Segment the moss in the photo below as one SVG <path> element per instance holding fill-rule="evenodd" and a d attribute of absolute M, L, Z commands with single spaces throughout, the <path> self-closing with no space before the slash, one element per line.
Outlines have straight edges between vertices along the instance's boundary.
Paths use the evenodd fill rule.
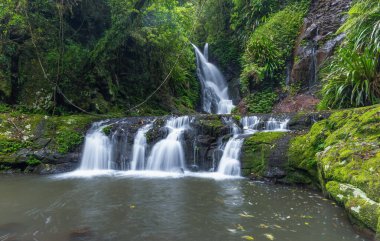
<path fill-rule="evenodd" d="M 300 172 L 301 171 L 296 170 L 292 169 L 294 170 L 287 170 L 287 174 L 283 181 L 283 182 L 291 184 L 295 184 L 312 185 L 313 183 L 313 181 L 308 174 Z"/>
<path fill-rule="evenodd" d="M 30 158 L 25 162 L 30 166 L 37 166 L 41 164 L 41 161 L 35 158 L 36 157 L 32 157 Z"/>
<path fill-rule="evenodd" d="M 241 116 L 237 114 L 235 114 L 231 117 L 237 122 L 240 123 L 241 119 Z"/>
<path fill-rule="evenodd" d="M 314 124 L 309 133 L 295 138 L 291 141 L 291 145 L 289 151 L 289 168 L 306 170 L 315 180 L 319 180 L 321 187 L 336 200 L 346 207 L 347 211 L 367 227 L 375 231 L 378 229 L 378 222 L 379 214 L 376 207 L 380 201 L 380 105 L 361 108 L 336 111 L 327 119 Z M 365 198 L 355 195 L 353 190 L 360 190 L 365 196 Z M 342 191 L 342 185 L 349 186 L 351 191 Z M 357 212 L 354 210 L 361 210 Z"/>
<path fill-rule="evenodd" d="M 58 146 L 57 150 L 62 154 L 64 154 L 74 150 L 75 148 L 83 142 L 84 136 L 75 131 L 67 130 L 63 130 L 59 132 L 58 132 L 56 140 L 56 142 Z"/>
<path fill-rule="evenodd" d="M 310 173 L 310 175 L 316 177 L 317 164 L 316 153 L 324 149 L 324 141 L 329 130 L 326 127 L 326 121 L 322 121 L 313 125 L 313 126 L 309 133 L 305 135 L 295 137 L 291 140 L 290 147 L 288 152 L 289 160 L 289 166 L 297 169 L 301 169 L 306 171 Z"/>
<path fill-rule="evenodd" d="M 66 153 L 75 149 L 83 140 L 84 134 L 87 130 L 92 122 L 100 118 L 98 117 L 83 115 L 59 116 L 48 116 L 36 114 L 27 114 L 15 112 L 10 113 L 0 113 L 0 159 L 7 159 L 21 149 L 26 148 L 34 150 L 42 147 L 38 145 L 38 140 L 42 139 L 53 140 L 46 142 L 49 144 L 48 148 L 53 151 L 57 151 L 61 153 Z"/>
<path fill-rule="evenodd" d="M 112 128 L 113 128 L 111 124 L 110 126 L 107 126 L 102 129 L 102 132 L 106 135 L 108 136 L 111 132 Z"/>
<path fill-rule="evenodd" d="M 347 211 L 357 220 L 364 226 L 373 230 L 377 230 L 378 220 L 380 217 L 380 204 L 368 198 L 365 193 L 361 190 L 351 185 L 343 184 L 335 181 L 331 181 L 326 184 L 326 189 L 332 198 L 337 201 L 340 205 L 344 206 Z"/>
<path fill-rule="evenodd" d="M 280 138 L 284 137 L 287 133 L 281 132 L 259 132 L 246 139 L 245 139 L 242 150 L 243 155 L 242 160 L 243 166 L 246 168 L 250 168 L 255 175 L 262 176 L 267 169 L 268 163 L 269 158 L 272 150 L 276 148 L 276 143 Z"/>
<path fill-rule="evenodd" d="M 145 135 L 147 140 L 147 143 L 151 143 L 159 139 L 161 134 L 160 130 L 165 124 L 165 120 L 162 118 L 161 118 L 154 121 L 153 126 Z"/>
<path fill-rule="evenodd" d="M 204 135 L 219 136 L 221 135 L 226 126 L 223 122 L 219 115 L 208 115 L 206 116 L 202 116 L 196 119 L 195 124 L 195 125 L 199 125 L 199 127 Z"/>

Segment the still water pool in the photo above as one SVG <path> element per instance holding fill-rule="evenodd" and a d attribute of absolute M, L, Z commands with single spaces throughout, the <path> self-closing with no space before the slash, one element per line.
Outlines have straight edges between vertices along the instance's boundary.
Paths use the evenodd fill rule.
<path fill-rule="evenodd" d="M 183 241 L 236 240 L 252 240 L 265 241 L 269 240 L 298 241 L 341 241 L 367 240 L 355 233 L 341 209 L 315 192 L 288 187 L 271 185 L 263 183 L 251 182 L 245 179 L 228 179 L 206 175 L 153 175 L 149 174 L 112 172 L 97 176 L 71 175 L 42 177 L 24 176 L 0 176 L 0 241 L 11 240 L 29 241 L 120 240 L 179 240 Z"/>

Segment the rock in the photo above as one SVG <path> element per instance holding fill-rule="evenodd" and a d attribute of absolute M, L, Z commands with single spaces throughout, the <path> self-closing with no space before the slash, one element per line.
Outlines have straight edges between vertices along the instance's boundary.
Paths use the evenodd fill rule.
<path fill-rule="evenodd" d="M 44 148 L 51 142 L 51 138 L 38 138 L 38 139 L 34 141 L 34 144 L 39 148 Z"/>
<path fill-rule="evenodd" d="M 197 142 L 202 145 L 207 146 L 208 146 L 216 141 L 215 137 L 214 137 L 207 135 L 199 135 L 197 138 Z"/>
<path fill-rule="evenodd" d="M 328 57 L 332 56 L 335 49 L 344 39 L 344 34 L 341 34 L 332 39 L 331 38 L 342 24 L 346 18 L 344 14 L 348 11 L 352 0 L 315 0 L 306 18 L 300 35 L 297 41 L 297 45 L 295 51 L 295 60 L 291 71 L 289 83 L 294 84 L 300 84 L 303 90 L 308 89 L 315 84 L 315 77 L 320 67 L 324 64 Z"/>
<path fill-rule="evenodd" d="M 263 175 L 263 177 L 273 179 L 278 179 L 282 178 L 286 176 L 286 173 L 282 168 L 278 167 L 274 166 L 276 167 L 271 167 L 266 170 Z"/>

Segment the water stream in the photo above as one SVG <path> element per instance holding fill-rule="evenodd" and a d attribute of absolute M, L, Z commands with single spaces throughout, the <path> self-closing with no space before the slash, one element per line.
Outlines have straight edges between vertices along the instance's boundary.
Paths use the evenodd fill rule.
<path fill-rule="evenodd" d="M 82 156 L 81 164 L 79 170 L 104 170 L 111 169 L 112 145 L 111 141 L 108 136 L 105 135 L 102 130 L 105 126 L 100 121 L 99 123 L 95 123 L 86 136 L 85 142 L 84 149 Z"/>
<path fill-rule="evenodd" d="M 181 141 L 181 138 L 184 131 L 190 128 L 190 117 L 186 116 L 180 117 L 174 117 L 168 120 L 167 119 L 166 127 L 169 132 L 167 137 L 154 145 L 152 151 L 148 160 L 146 170 L 162 171 L 179 171 L 183 172 L 186 168 L 185 163 L 185 156 Z"/>
<path fill-rule="evenodd" d="M 147 124 L 138 130 L 138 131 L 135 138 L 133 148 L 133 155 L 131 165 L 131 170 L 144 170 L 145 168 L 146 151 L 147 145 L 146 133 L 149 131 L 152 126 L 152 124 Z"/>
<path fill-rule="evenodd" d="M 228 86 L 226 81 L 222 74 L 217 67 L 208 61 L 208 45 L 206 43 L 203 54 L 194 44 L 193 46 L 195 50 L 197 63 L 197 74 L 202 86 L 202 110 L 208 113 L 225 114 L 230 114 L 234 106 L 228 92 Z"/>
<path fill-rule="evenodd" d="M 241 150 L 244 140 L 243 138 L 239 137 L 240 131 L 236 124 L 232 123 L 232 136 L 227 143 L 223 151 L 223 155 L 221 159 L 218 167 L 217 172 L 221 174 L 233 176 L 240 176 L 241 170 L 240 159 L 239 161 Z"/>

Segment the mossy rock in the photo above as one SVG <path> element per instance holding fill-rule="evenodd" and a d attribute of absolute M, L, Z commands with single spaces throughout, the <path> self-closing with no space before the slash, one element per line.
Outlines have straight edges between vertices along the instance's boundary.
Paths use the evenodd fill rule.
<path fill-rule="evenodd" d="M 336 200 L 346 207 L 347 211 L 356 219 L 374 231 L 378 230 L 379 209 L 378 207 L 380 200 L 380 105 L 359 108 L 335 111 L 328 119 L 315 123 L 308 134 L 296 137 L 291 141 L 291 145 L 289 151 L 289 168 L 305 170 L 310 174 L 312 178 L 319 181 L 321 187 Z M 360 190 L 361 196 L 356 195 L 360 191 L 351 191 L 351 193 L 342 190 L 342 185 L 348 186 L 347 190 Z"/>
<path fill-rule="evenodd" d="M 242 160 L 243 168 L 250 168 L 252 173 L 257 176 L 263 176 L 267 170 L 269 164 L 270 156 L 274 149 L 277 148 L 277 141 L 288 134 L 284 132 L 259 132 L 246 139 L 245 138 L 242 150 Z"/>
<path fill-rule="evenodd" d="M 380 217 L 380 204 L 369 198 L 367 196 L 363 191 L 353 186 L 348 184 L 343 184 L 335 181 L 331 181 L 326 184 L 326 189 L 330 196 L 340 204 L 345 207 L 348 213 L 351 215 L 363 225 L 366 227 L 376 231 L 378 226 L 378 222 Z"/>
<path fill-rule="evenodd" d="M 163 137 L 163 133 L 162 129 L 165 125 L 165 120 L 164 118 L 160 118 L 156 120 L 155 120 L 152 127 L 145 135 L 148 143 L 150 144 L 155 142 Z"/>
<path fill-rule="evenodd" d="M 0 162 L 6 162 L 8 167 L 11 160 L 13 162 L 18 162 L 18 152 L 22 149 L 28 149 L 31 153 L 42 148 L 46 148 L 54 152 L 58 152 L 64 154 L 76 150 L 83 142 L 85 134 L 91 123 L 99 119 L 99 117 L 84 115 L 56 116 L 49 116 L 37 114 L 27 114 L 16 112 L 9 113 L 0 113 Z"/>
<path fill-rule="evenodd" d="M 216 115 L 209 115 L 205 116 L 201 116 L 195 117 L 195 121 L 193 125 L 197 128 L 199 128 L 204 135 L 217 136 L 228 134 L 228 128 L 223 122 L 220 116 Z"/>

